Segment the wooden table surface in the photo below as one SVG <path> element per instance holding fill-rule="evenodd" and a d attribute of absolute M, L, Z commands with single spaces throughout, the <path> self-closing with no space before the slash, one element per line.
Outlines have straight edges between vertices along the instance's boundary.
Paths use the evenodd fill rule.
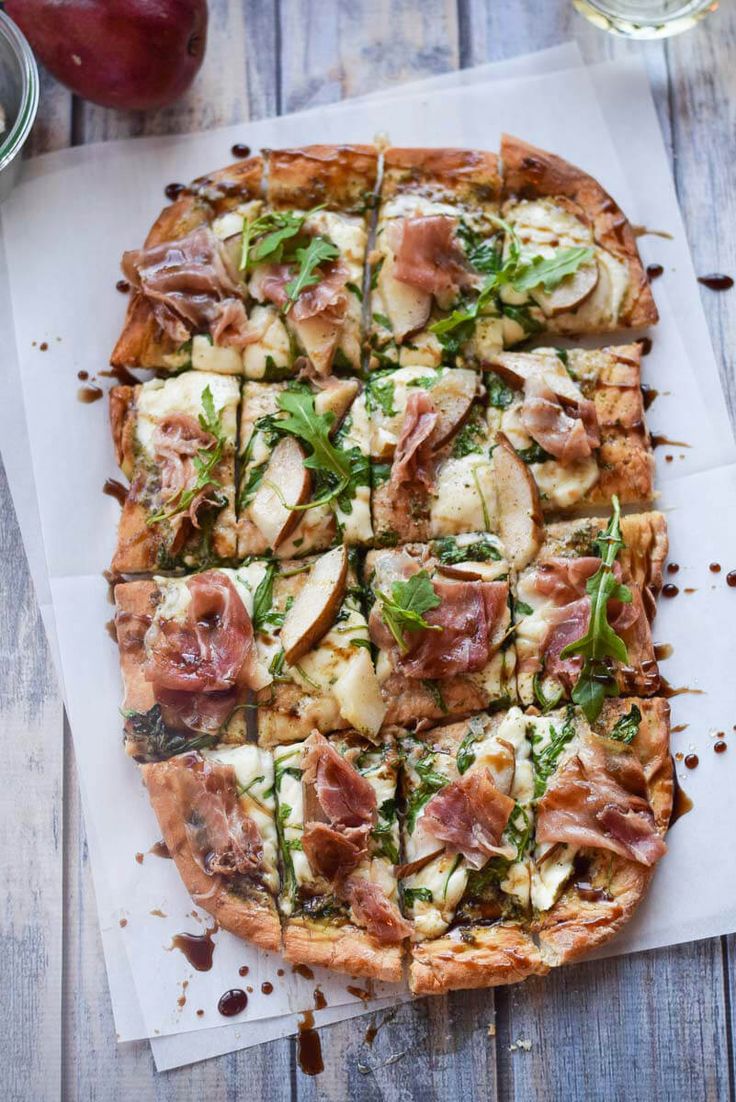
<path fill-rule="evenodd" d="M 148 1043 L 117 1045 L 99 935 L 72 748 L 4 474 L 0 468 L 0 715 L 5 757 L 4 797 L 0 811 L 4 882 L 0 897 L 0 1097 L 5 1100 L 128 1100 L 312 1099 L 463 1100 L 487 1099 L 736 1100 L 733 1013 L 736 937 L 723 938 L 566 969 L 520 986 L 427 999 L 402 1006 L 369 1048 L 364 1041 L 366 1018 L 322 1030 L 325 1071 L 313 1079 L 300 1072 L 291 1038 L 157 1076 Z M 248 119 L 306 108 L 423 76 L 527 52 L 575 38 L 590 62 L 636 50 L 646 59 L 698 273 L 736 270 L 736 187 L 736 9 L 731 0 L 697 29 L 663 43 L 631 45 L 588 26 L 566 0 L 211 0 L 209 47 L 203 69 L 189 94 L 173 107 L 148 116 L 118 114 L 78 101 L 45 75 L 32 152 L 124 136 L 197 130 L 243 121 L 243 141 L 248 141 Z M 721 296 L 703 289 L 703 299 L 731 407 L 735 411 L 736 291 Z"/>

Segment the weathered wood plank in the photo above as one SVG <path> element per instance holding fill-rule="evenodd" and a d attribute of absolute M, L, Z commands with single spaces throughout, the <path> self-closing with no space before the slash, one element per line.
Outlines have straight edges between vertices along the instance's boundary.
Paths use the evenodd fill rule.
<path fill-rule="evenodd" d="M 3 840 L 0 921 L 2 952 L 0 962 L 0 1061 L 3 1096 L 15 1102 L 28 1099 L 51 1100 L 59 1097 L 61 1054 L 62 924 L 62 709 L 4 472 L 0 462 L 0 647 L 0 728 L 3 732 L 4 797 L 0 806 L 0 836 Z"/>

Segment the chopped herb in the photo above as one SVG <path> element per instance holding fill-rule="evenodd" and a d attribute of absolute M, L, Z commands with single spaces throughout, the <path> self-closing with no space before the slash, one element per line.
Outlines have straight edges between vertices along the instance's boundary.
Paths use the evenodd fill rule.
<path fill-rule="evenodd" d="M 514 613 L 526 616 L 528 615 L 532 615 L 534 611 L 532 607 L 526 603 L 518 599 L 514 599 Z"/>
<path fill-rule="evenodd" d="M 389 480 L 391 472 L 391 464 L 373 461 L 371 464 L 371 478 L 372 486 L 375 488 L 383 484 Z"/>
<path fill-rule="evenodd" d="M 462 854 L 457 854 L 445 880 L 442 895 L 443 900 L 446 900 L 449 883 L 451 878 L 460 865 L 463 859 Z"/>
<path fill-rule="evenodd" d="M 478 418 L 471 418 L 454 438 L 451 454 L 452 458 L 459 459 L 473 453 L 481 452 L 485 437 L 484 426 Z"/>
<path fill-rule="evenodd" d="M 403 888 L 403 896 L 406 907 L 411 908 L 414 906 L 415 902 L 420 901 L 432 903 L 434 899 L 432 891 L 426 887 L 420 887 L 416 888 Z"/>
<path fill-rule="evenodd" d="M 516 449 L 517 455 L 527 464 L 533 464 L 542 463 L 552 459 L 554 457 L 544 449 L 535 441 L 529 447 L 522 449 Z"/>
<path fill-rule="evenodd" d="M 396 415 L 396 410 L 393 405 L 394 399 L 395 385 L 390 373 L 385 375 L 381 372 L 370 378 L 366 386 L 366 403 L 369 411 L 379 408 L 385 416 L 392 417 Z"/>
<path fill-rule="evenodd" d="M 551 291 L 559 285 L 562 280 L 574 274 L 582 264 L 589 262 L 594 258 L 594 250 L 590 247 L 573 247 L 555 250 L 551 257 L 537 256 L 521 263 L 511 282 L 515 290 L 523 293 L 541 286 L 547 292 Z"/>
<path fill-rule="evenodd" d="M 639 707 L 634 703 L 627 715 L 622 715 L 616 722 L 613 728 L 607 733 L 607 737 L 627 744 L 631 743 L 634 738 L 638 733 L 642 716 Z"/>
<path fill-rule="evenodd" d="M 363 294 L 361 290 L 355 283 L 351 282 L 346 282 L 346 289 L 355 295 L 362 304 L 363 298 Z"/>
<path fill-rule="evenodd" d="M 505 830 L 505 834 L 510 842 L 516 849 L 516 861 L 522 860 L 530 844 L 533 832 L 533 822 L 531 817 L 517 800 L 514 810 L 512 811 Z"/>
<path fill-rule="evenodd" d="M 374 852 L 374 856 L 384 856 L 391 864 L 398 865 L 400 858 L 394 835 L 394 830 L 396 818 L 396 805 L 394 799 L 387 799 L 378 807 L 378 822 L 370 833 L 377 847 Z"/>
<path fill-rule="evenodd" d="M 485 734 L 485 730 L 482 721 L 477 717 L 472 717 L 468 724 L 468 730 L 459 747 L 456 758 L 456 763 L 459 774 L 463 774 L 474 764 L 476 757 L 474 750 L 472 748 L 475 743 L 484 738 Z"/>
<path fill-rule="evenodd" d="M 283 625 L 283 614 L 272 614 L 273 592 L 273 586 L 276 564 L 271 562 L 266 565 L 264 575 L 254 593 L 252 621 L 253 630 L 257 632 L 267 625 L 279 626 Z"/>
<path fill-rule="evenodd" d="M 555 352 L 557 356 L 566 368 L 568 368 L 569 354 L 567 349 L 559 348 L 555 348 Z"/>
<path fill-rule="evenodd" d="M 499 409 L 506 409 L 512 404 L 516 397 L 515 391 L 510 387 L 494 372 L 486 372 L 484 375 L 484 380 L 487 392 L 489 405 Z"/>
<path fill-rule="evenodd" d="M 361 638 L 350 639 L 350 645 L 351 645 L 357 648 L 364 648 L 370 651 L 371 649 L 371 644 L 368 638 L 361 637 Z M 356 630 L 363 630 L 362 626 Z"/>
<path fill-rule="evenodd" d="M 544 326 L 531 315 L 527 306 L 515 306 L 504 303 L 502 307 L 502 313 L 512 321 L 519 325 L 523 330 L 526 335 L 532 335 L 541 331 Z"/>
<path fill-rule="evenodd" d="M 573 701 L 581 707 L 589 722 L 593 723 L 599 716 L 605 697 L 616 695 L 618 689 L 612 662 L 627 663 L 628 655 L 626 644 L 610 625 L 607 618 L 608 602 L 614 600 L 629 604 L 633 598 L 630 589 L 616 580 L 614 566 L 619 552 L 624 545 L 621 534 L 619 501 L 615 494 L 612 500 L 613 513 L 606 529 L 594 542 L 602 559 L 600 567 L 586 584 L 586 590 L 592 600 L 587 630 L 581 638 L 563 648 L 560 655 L 562 659 L 579 655 L 584 658 L 583 666 L 571 694 Z"/>
<path fill-rule="evenodd" d="M 301 750 L 294 750 L 293 752 L 283 755 L 274 762 L 274 789 L 278 794 L 284 776 L 289 776 L 301 782 L 302 772 L 298 766 L 286 764 L 300 754 Z"/>
<path fill-rule="evenodd" d="M 446 704 L 440 687 L 440 683 L 436 680 L 428 679 L 422 679 L 422 685 L 428 691 L 432 698 L 434 704 L 443 715 L 448 713 L 448 709 Z"/>
<path fill-rule="evenodd" d="M 385 315 L 381 313 L 373 313 L 372 317 L 375 322 L 384 328 L 389 330 L 393 329 L 390 319 Z"/>
<path fill-rule="evenodd" d="M 460 545 L 455 537 L 445 536 L 433 541 L 433 548 L 440 562 L 446 565 L 452 565 L 464 561 L 483 562 L 491 560 L 500 561 L 502 556 L 496 544 L 489 537 L 483 536 L 469 544 Z"/>
<path fill-rule="evenodd" d="M 285 653 L 283 649 L 280 649 L 273 657 L 269 665 L 269 672 L 275 680 L 289 680 L 283 676 L 283 669 L 285 661 Z"/>
<path fill-rule="evenodd" d="M 377 590 L 377 596 L 381 602 L 381 615 L 401 651 L 405 653 L 409 649 L 404 632 L 414 632 L 422 630 L 442 631 L 440 625 L 430 625 L 424 618 L 424 613 L 440 605 L 440 599 L 435 592 L 428 573 L 424 570 L 403 581 L 394 581 L 390 597 Z"/>
<path fill-rule="evenodd" d="M 413 833 L 418 815 L 432 795 L 447 785 L 448 778 L 434 769 L 435 754 L 428 749 L 413 766 L 420 782 L 408 795 L 406 807 L 406 824 L 408 833 Z"/>
<path fill-rule="evenodd" d="M 135 760 L 142 762 L 154 762 L 164 760 L 174 755 L 210 747 L 217 742 L 217 736 L 212 734 L 199 734 L 180 731 L 170 729 L 164 721 L 159 704 L 154 704 L 146 713 L 125 712 L 125 730 L 126 740 L 130 742 Z"/>

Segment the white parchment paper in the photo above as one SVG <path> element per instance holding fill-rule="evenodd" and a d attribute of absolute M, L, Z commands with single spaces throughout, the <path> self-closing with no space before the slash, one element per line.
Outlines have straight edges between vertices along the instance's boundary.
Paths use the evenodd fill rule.
<path fill-rule="evenodd" d="M 170 147 L 157 154 L 157 139 L 126 144 L 125 163 L 103 149 L 85 155 L 84 166 L 68 162 L 32 178 L 2 214 L 9 247 L 15 328 L 67 684 L 71 674 L 76 688 L 68 693 L 81 771 L 93 786 L 90 815 L 95 825 L 119 810 L 127 829 L 126 807 L 134 819 L 132 836 L 144 843 L 145 813 L 151 814 L 126 769 L 117 744 L 118 714 L 112 715 L 110 701 L 90 699 L 90 682 L 112 685 L 112 701 L 116 708 L 118 685 L 112 646 L 105 648 L 100 625 L 110 612 L 104 608 L 99 568 L 109 556 L 116 513 L 98 491 L 106 473 L 114 473 L 100 406 L 78 406 L 75 373 L 104 364 L 122 312 L 111 290 L 119 251 L 142 236 L 155 213 L 149 199 L 167 179 L 187 178 L 227 159 L 226 135 L 167 140 Z M 671 517 L 682 560 L 694 570 L 708 524 L 727 568 L 728 534 L 715 503 L 733 491 L 733 470 L 683 477 L 733 459 L 733 444 L 648 89 L 632 66 L 603 66 L 592 74 L 571 73 L 506 83 L 493 91 L 504 109 L 490 122 L 484 87 L 410 95 L 389 104 L 343 105 L 301 119 L 292 118 L 248 125 L 251 144 L 277 145 L 312 140 L 368 139 L 379 129 L 388 130 L 394 142 L 495 146 L 501 127 L 560 151 L 599 176 L 635 221 L 675 233 L 663 260 L 660 239 L 654 239 L 656 259 L 668 266 L 668 275 L 655 286 L 663 319 L 647 362 L 647 380 L 663 393 L 650 419 L 671 437 L 694 445 L 661 467 L 667 508 L 671 494 L 691 494 L 700 503 L 699 541 L 689 544 L 686 525 Z M 148 1034 L 155 1029 L 172 1032 L 204 1024 L 181 1020 L 198 1006 L 191 980 L 185 1008 L 173 1010 L 183 974 L 168 964 L 178 953 L 161 953 L 171 931 L 150 910 L 161 910 L 172 918 L 192 910 L 177 880 L 172 885 L 160 871 L 168 863 L 147 856 L 139 867 L 127 834 L 125 854 L 111 844 L 111 828 L 99 823 L 100 860 L 125 907 L 123 941 L 135 937 L 130 963 L 149 990 L 153 986 L 164 989 L 161 1001 L 143 994 L 143 1021 Z M 734 929 L 734 914 L 726 912 L 710 871 L 711 891 L 688 893 L 695 910 L 689 914 L 657 900 L 668 877 L 660 871 L 642 916 L 612 951 L 659 945 Z M 678 639 L 684 602 L 700 623 L 723 608 L 722 631 L 728 635 L 729 597 L 721 574 L 715 588 L 682 595 L 670 606 L 674 629 L 658 636 L 676 644 L 671 664 L 694 666 L 693 623 Z M 734 710 L 712 663 L 702 662 L 709 704 L 703 697 L 677 697 L 677 713 L 692 705 L 691 728 L 684 732 L 695 743 L 706 728 L 725 726 L 724 713 Z M 661 868 L 681 884 L 686 856 L 685 841 L 710 827 L 704 801 L 672 831 L 670 856 Z M 701 771 L 686 778 L 690 788 L 710 771 L 709 789 L 727 779 L 729 755 L 701 757 Z M 78 229 L 74 277 L 66 267 L 61 288 L 51 258 L 66 256 Z M 605 115 L 617 138 L 614 145 L 595 99 L 594 84 L 605 92 Z M 574 102 L 579 125 L 574 135 L 560 122 Z M 637 187 L 634 204 L 626 180 L 653 180 L 652 191 Z M 32 291 L 41 289 L 50 309 L 33 309 Z M 706 335 L 697 344 L 697 374 L 688 365 L 695 352 L 693 333 Z M 50 341 L 49 352 L 39 353 L 31 342 Z M 148 958 L 159 957 L 154 986 Z M 667 306 L 668 290 L 678 305 L 677 316 Z M 707 610 L 693 603 L 713 595 Z M 295 1010 L 310 1004 L 309 991 Z M 612 111 L 611 103 L 625 103 L 622 111 Z M 53 296 L 64 300 L 54 312 Z"/>

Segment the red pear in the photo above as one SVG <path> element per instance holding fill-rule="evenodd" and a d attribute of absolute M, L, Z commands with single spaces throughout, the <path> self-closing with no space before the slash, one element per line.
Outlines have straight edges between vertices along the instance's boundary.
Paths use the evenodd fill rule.
<path fill-rule="evenodd" d="M 24 33 L 38 58 L 55 77 L 82 98 L 104 106 L 127 110 L 151 110 L 170 104 L 185 92 L 199 69 L 205 52 L 207 24 L 207 0 L 6 0 L 6 11 Z"/>

